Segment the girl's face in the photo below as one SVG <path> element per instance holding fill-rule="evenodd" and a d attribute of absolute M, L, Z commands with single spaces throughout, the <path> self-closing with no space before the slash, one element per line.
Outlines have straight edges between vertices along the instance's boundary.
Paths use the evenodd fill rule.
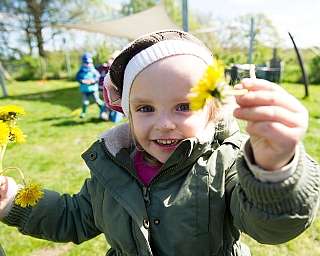
<path fill-rule="evenodd" d="M 196 136 L 203 131 L 208 121 L 208 111 L 206 108 L 195 112 L 190 110 L 190 105 L 187 96 L 192 86 L 202 77 L 203 73 L 207 67 L 203 61 L 194 56 L 180 55 L 169 57 L 161 60 L 149 66 L 138 75 L 133 83 L 130 94 L 130 112 L 133 132 L 138 143 L 148 153 L 162 163 L 166 161 L 182 140 Z"/>

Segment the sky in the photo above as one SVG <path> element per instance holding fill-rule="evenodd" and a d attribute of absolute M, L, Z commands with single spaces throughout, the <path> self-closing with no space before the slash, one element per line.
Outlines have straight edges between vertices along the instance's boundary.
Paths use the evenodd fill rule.
<path fill-rule="evenodd" d="M 205 14 L 210 14 L 214 19 L 231 20 L 241 15 L 259 13 L 264 13 L 272 22 L 277 29 L 286 46 L 293 46 L 287 33 L 289 32 L 292 34 L 296 42 L 299 47 L 309 47 L 316 46 L 320 47 L 320 32 L 319 28 L 320 22 L 320 0 L 225 0 L 221 1 L 215 0 L 189 0 L 188 5 L 190 10 Z M 112 4 L 118 4 L 122 2 L 128 2 L 125 0 L 106 0 Z"/>
<path fill-rule="evenodd" d="M 221 1 L 213 0 L 189 0 L 188 4 L 190 9 L 205 13 L 210 13 L 213 17 L 228 20 L 244 14 L 253 13 L 264 13 L 272 22 L 277 29 L 281 37 L 284 41 L 286 45 L 291 45 L 288 31 L 292 34 L 296 42 L 299 47 L 305 47 L 316 46 L 320 47 L 320 32 L 319 28 L 320 22 L 320 0 L 238 0 L 225 0 Z"/>

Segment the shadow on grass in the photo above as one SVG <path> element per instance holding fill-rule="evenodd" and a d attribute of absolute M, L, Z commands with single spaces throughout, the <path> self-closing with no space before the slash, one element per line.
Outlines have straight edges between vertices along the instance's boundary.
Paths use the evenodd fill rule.
<path fill-rule="evenodd" d="M 34 101 L 38 101 L 50 103 L 56 105 L 61 105 L 66 107 L 72 110 L 74 110 L 80 107 L 81 105 L 81 95 L 77 87 L 74 88 L 66 88 L 50 91 L 36 93 L 19 95 L 17 96 L 10 96 L 6 98 L 8 99 L 17 100 Z"/>
<path fill-rule="evenodd" d="M 95 123 L 93 124 L 104 122 L 108 122 L 103 120 L 102 120 L 99 118 L 87 118 L 89 119 L 73 120 L 65 120 L 65 121 L 53 124 L 52 126 L 60 127 L 65 126 L 69 126 L 82 125 L 88 123 Z"/>
<path fill-rule="evenodd" d="M 69 116 L 65 115 L 67 116 L 58 116 L 47 118 L 40 119 L 40 121 L 47 122 L 58 120 L 65 119 L 67 119 L 71 117 Z"/>

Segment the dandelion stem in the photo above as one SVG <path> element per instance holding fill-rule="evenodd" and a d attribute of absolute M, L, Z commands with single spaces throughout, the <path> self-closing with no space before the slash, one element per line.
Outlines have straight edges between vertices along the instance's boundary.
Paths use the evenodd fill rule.
<path fill-rule="evenodd" d="M 25 177 L 23 173 L 20 168 L 16 167 L 6 167 L 3 171 L 3 173 L 9 170 L 17 170 L 19 173 L 24 185 L 26 185 L 26 182 Z"/>
<path fill-rule="evenodd" d="M 244 95 L 249 92 L 248 91 L 247 89 L 230 89 L 223 92 L 224 97 L 225 96 L 239 96 Z"/>
<path fill-rule="evenodd" d="M 255 64 L 250 64 L 250 68 L 249 73 L 250 78 L 256 79 L 254 78 L 256 78 L 255 69 Z"/>
<path fill-rule="evenodd" d="M 1 176 L 4 172 L 3 167 L 3 160 L 7 145 L 8 144 L 3 144 L 5 145 L 0 146 L 0 174 Z"/>

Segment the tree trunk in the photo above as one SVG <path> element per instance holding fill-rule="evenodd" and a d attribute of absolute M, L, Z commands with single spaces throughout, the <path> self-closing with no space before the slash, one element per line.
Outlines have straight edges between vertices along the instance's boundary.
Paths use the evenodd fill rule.
<path fill-rule="evenodd" d="M 42 26 L 40 18 L 40 16 L 35 16 L 35 35 L 37 39 L 37 43 L 39 54 L 41 57 L 45 57 L 46 55 L 45 51 L 44 50 L 44 42 L 42 32 Z"/>
<path fill-rule="evenodd" d="M 36 36 L 38 50 L 39 54 L 41 57 L 45 57 L 46 55 L 45 51 L 44 50 L 44 43 L 43 36 L 42 32 L 43 26 L 41 18 L 43 14 L 44 10 L 44 7 L 42 2 L 41 0 L 39 4 L 37 0 L 27 0 L 26 2 L 29 10 L 33 18 L 35 31 L 34 32 L 35 38 Z"/>
<path fill-rule="evenodd" d="M 32 30 L 31 25 L 31 21 L 29 16 L 28 21 L 24 29 L 26 36 L 26 40 L 29 50 L 29 55 L 32 55 L 33 48 L 32 43 L 33 34 L 31 30 Z"/>

